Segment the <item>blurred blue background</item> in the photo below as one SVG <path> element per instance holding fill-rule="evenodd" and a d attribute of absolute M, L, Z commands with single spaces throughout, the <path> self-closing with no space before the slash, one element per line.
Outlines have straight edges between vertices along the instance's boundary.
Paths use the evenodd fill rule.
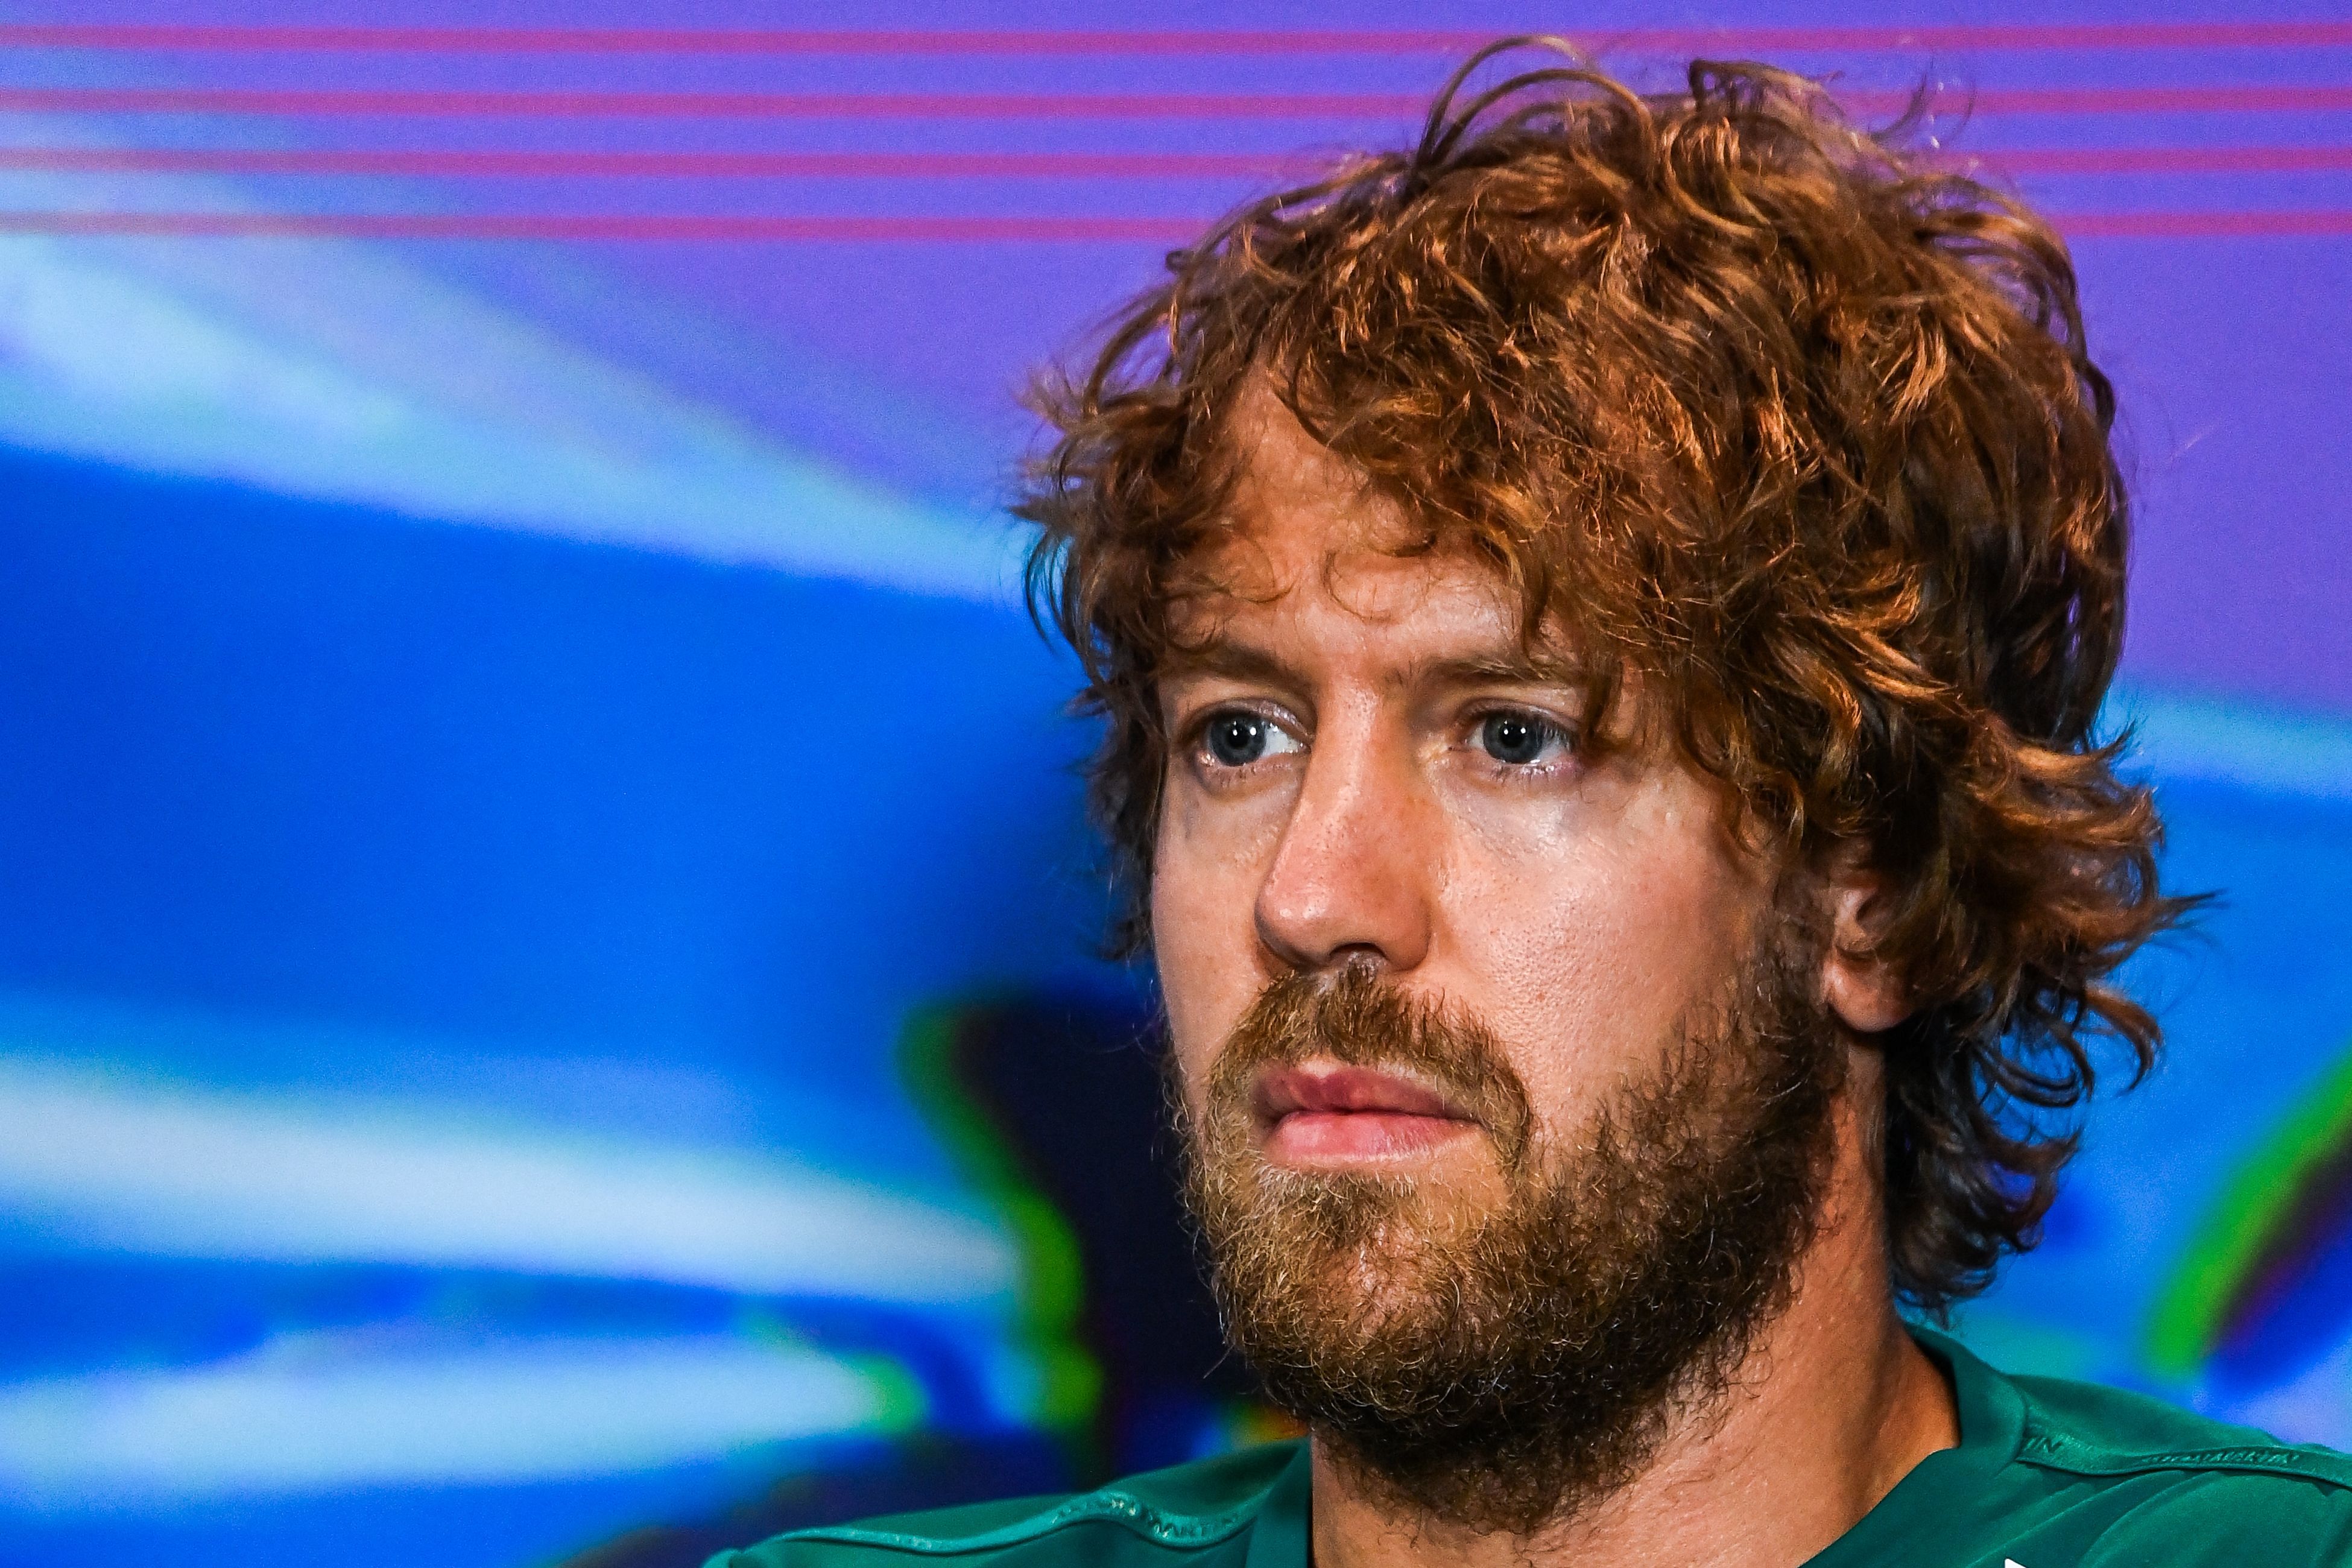
<path fill-rule="evenodd" d="M 1102 898 L 1073 772 L 1089 737 L 1060 710 L 1074 675 L 1017 609 L 1006 477 L 1033 433 L 1013 395 L 1211 216 L 1319 150 L 1402 142 L 1454 58 L 1499 32 L 1569 28 L 1630 70 L 1705 51 L 1833 73 L 1859 112 L 1883 116 L 1923 73 L 1948 84 L 1935 133 L 2059 216 L 2077 248 L 2096 351 L 2120 388 L 2140 510 L 2129 651 L 2118 700 L 2172 821 L 2171 879 L 2224 894 L 2195 935 L 2133 970 L 2171 1026 L 2169 1065 L 2101 1114 L 2045 1244 L 1961 1325 L 1998 1362 L 2131 1384 L 2296 1437 L 2352 1444 L 2352 28 L 2339 4 L 2153 5 L 1448 6 L 1287 1 L 1160 7 L 1120 35 L 1071 0 L 847 8 L 254 0 L 191 9 L 127 1 L 0 9 L 0 1561 L 15 1563 L 667 1564 L 792 1521 L 992 1489 L 1045 1489 L 1248 1436 L 1231 1383 L 1146 1366 L 1135 1318 L 1169 1293 L 1118 1273 L 1118 1236 L 1168 1231 L 1157 1197 L 1106 1208 L 1149 1154 L 1142 983 L 1087 957 Z M 1105 1099 L 1052 1102 L 1023 1061 L 1109 1073 Z"/>

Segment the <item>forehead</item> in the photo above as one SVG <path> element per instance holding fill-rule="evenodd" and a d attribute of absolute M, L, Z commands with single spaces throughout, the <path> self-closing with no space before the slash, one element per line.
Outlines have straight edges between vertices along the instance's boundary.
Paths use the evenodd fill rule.
<path fill-rule="evenodd" d="M 1235 628 L 1311 624 L 1331 634 L 1423 640 L 1430 637 L 1517 643 L 1522 610 L 1498 569 L 1465 544 L 1438 538 L 1393 498 L 1369 483 L 1361 472 L 1318 441 L 1260 379 L 1252 378 L 1229 414 L 1224 437 L 1235 468 L 1224 528 L 1198 561 L 1171 609 L 1179 643 Z"/>

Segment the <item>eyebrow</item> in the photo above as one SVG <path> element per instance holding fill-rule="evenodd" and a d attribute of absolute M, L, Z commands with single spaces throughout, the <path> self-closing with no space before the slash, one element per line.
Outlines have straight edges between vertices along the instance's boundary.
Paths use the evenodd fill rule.
<path fill-rule="evenodd" d="M 1588 683 L 1591 675 L 1585 666 L 1568 655 L 1516 653 L 1508 654 L 1482 654 L 1424 661 L 1408 668 L 1400 683 L 1446 687 L 1490 684 L 1540 685 L 1580 688 Z"/>
<path fill-rule="evenodd" d="M 1393 675 L 1385 684 L 1403 689 L 1430 686 L 1444 688 L 1493 684 L 1529 685 L 1581 688 L 1591 680 L 1591 670 L 1569 655 L 1515 652 L 1471 654 L 1417 661 Z M 1278 656 L 1254 645 L 1218 637 L 1171 654 L 1160 672 L 1163 678 L 1212 677 L 1294 686 L 1306 684 L 1298 671 Z"/>
<path fill-rule="evenodd" d="M 1256 680 L 1273 684 L 1298 684 L 1298 673 L 1282 658 L 1262 648 L 1220 637 L 1169 653 L 1158 672 L 1162 677 L 1220 677 L 1239 680 Z"/>

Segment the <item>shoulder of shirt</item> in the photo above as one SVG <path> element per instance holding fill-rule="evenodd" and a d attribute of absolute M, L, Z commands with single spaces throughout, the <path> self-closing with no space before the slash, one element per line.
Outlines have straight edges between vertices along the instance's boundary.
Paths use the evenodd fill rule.
<path fill-rule="evenodd" d="M 1131 1477 L 1086 1494 L 988 1503 L 814 1528 L 781 1535 L 751 1547 L 718 1553 L 705 1568 L 807 1568 L 875 1555 L 943 1557 L 983 1555 L 1016 1549 L 1083 1526 L 1107 1526 L 1121 1530 L 1150 1549 L 1180 1552 L 1200 1550 L 1230 1539 L 1254 1521 L 1273 1485 L 1299 1454 L 1298 1441 L 1266 1444 L 1213 1458 Z"/>
<path fill-rule="evenodd" d="M 2257 1429 L 2218 1422 L 2148 1396 L 2105 1386 L 2047 1377 L 2018 1375 L 2008 1378 L 2025 1403 L 2025 1422 L 2017 1458 L 2020 1464 L 2090 1478 L 2116 1478 L 2168 1471 L 2252 1479 L 2267 1476 L 2315 1484 L 2352 1506 L 2352 1456 L 2319 1446 L 2284 1443 Z"/>

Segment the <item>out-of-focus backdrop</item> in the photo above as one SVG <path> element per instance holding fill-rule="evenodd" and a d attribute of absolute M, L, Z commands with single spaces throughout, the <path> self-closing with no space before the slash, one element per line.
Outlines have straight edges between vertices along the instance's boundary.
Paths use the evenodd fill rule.
<path fill-rule="evenodd" d="M 2076 247 L 2097 351 L 2120 387 L 2139 500 L 2136 599 L 2120 697 L 2172 821 L 2171 878 L 2223 893 L 2195 936 L 2133 970 L 2173 1032 L 2161 1076 L 2101 1112 L 2046 1240 L 1962 1326 L 1997 1361 L 2137 1385 L 2294 1436 L 2352 1445 L 2352 28 L 2339 0 L 1944 5 L 1190 3 L 1129 14 L 1059 0 L 845 7 L 30 0 L 0 14 L 0 1561 L 26 1564 L 672 1564 L 788 1523 L 996 1490 L 1043 1490 L 1248 1438 L 1259 1422 L 1205 1332 L 1152 1154 L 1144 985 L 1087 956 L 1102 897 L 1071 771 L 1088 737 L 1059 710 L 1073 675 L 1016 607 L 1006 474 L 1032 433 L 1012 394 L 1216 212 L 1329 149 L 1399 143 L 1455 59 L 1499 32 L 1570 30 L 1630 70 L 1706 52 L 1832 73 L 1858 115 L 1885 118 L 1923 76 L 1942 85 L 1933 134 L 2056 214 Z"/>

